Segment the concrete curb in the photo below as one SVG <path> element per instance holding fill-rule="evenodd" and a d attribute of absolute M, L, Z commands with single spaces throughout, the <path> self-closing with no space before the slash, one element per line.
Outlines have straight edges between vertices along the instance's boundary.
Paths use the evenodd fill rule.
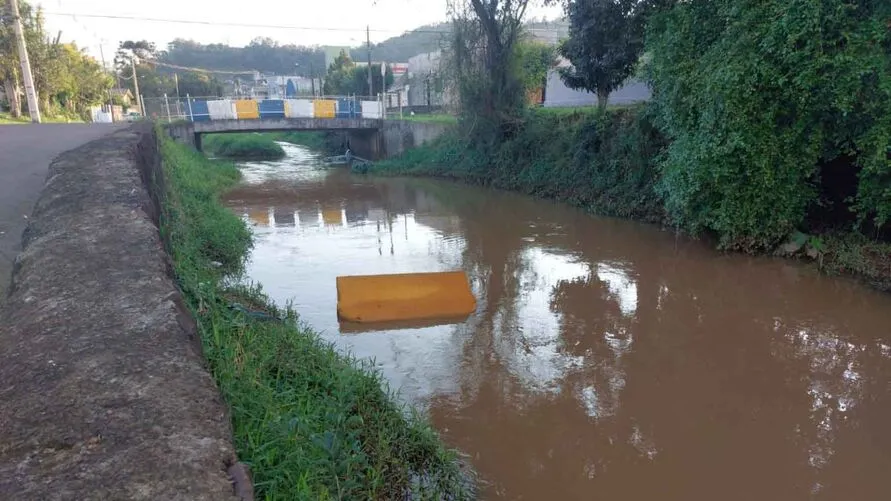
<path fill-rule="evenodd" d="M 210 374 L 206 371 L 195 326 L 172 279 L 169 262 L 156 227 L 160 197 L 151 197 L 143 180 L 162 180 L 155 135 L 148 125 L 138 125 L 63 154 L 51 164 L 48 178 L 24 237 L 24 250 L 16 261 L 11 289 L 0 313 L 0 499 L 33 499 L 231 500 L 252 498 L 248 471 L 236 461 L 226 407 Z"/>

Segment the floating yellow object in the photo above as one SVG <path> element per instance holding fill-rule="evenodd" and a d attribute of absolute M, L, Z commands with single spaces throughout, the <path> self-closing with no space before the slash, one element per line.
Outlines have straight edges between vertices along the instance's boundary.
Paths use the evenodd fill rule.
<path fill-rule="evenodd" d="M 258 103 L 253 100 L 236 100 L 235 102 L 236 114 L 238 119 L 256 119 L 260 117 L 259 112 Z"/>
<path fill-rule="evenodd" d="M 476 303 L 465 274 L 461 271 L 449 272 L 354 276 L 342 276 L 336 278 L 338 303 L 337 311 L 340 319 L 349 322 L 363 323 L 429 319 L 466 317 L 476 309 Z"/>
<path fill-rule="evenodd" d="M 336 100 L 313 100 L 314 117 L 319 118 L 334 118 L 336 114 Z"/>

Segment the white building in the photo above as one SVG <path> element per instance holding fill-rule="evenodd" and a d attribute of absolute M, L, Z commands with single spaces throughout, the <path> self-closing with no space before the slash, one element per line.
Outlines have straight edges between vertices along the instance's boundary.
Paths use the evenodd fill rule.
<path fill-rule="evenodd" d="M 567 87 L 560 77 L 558 69 L 551 69 L 548 73 L 545 91 L 545 98 L 544 107 L 569 107 L 592 106 L 597 105 L 597 98 L 596 94 L 583 90 L 577 90 Z M 632 77 L 620 88 L 611 93 L 608 100 L 608 104 L 615 105 L 627 105 L 650 100 L 652 93 L 647 84 Z M 571 66 L 568 60 L 562 59 L 558 64 L 558 68 Z"/>

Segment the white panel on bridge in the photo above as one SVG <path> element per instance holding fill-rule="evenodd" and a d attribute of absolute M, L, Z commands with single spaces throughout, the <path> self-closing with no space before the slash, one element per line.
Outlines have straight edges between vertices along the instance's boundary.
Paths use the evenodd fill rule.
<path fill-rule="evenodd" d="M 361 107 L 362 117 L 365 118 L 378 119 L 382 118 L 382 107 L 380 102 L 376 101 L 361 101 Z"/>
<path fill-rule="evenodd" d="M 312 100 L 294 99 L 287 99 L 285 105 L 285 109 L 286 117 L 291 118 L 310 117 L 314 117 L 314 108 Z"/>
<path fill-rule="evenodd" d="M 207 104 L 209 115 L 212 120 L 233 120 L 237 119 L 237 115 L 234 102 L 231 100 L 208 100 Z"/>

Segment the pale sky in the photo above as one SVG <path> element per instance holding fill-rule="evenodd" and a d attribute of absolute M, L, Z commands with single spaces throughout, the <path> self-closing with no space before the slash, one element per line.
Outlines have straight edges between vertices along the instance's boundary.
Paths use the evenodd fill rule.
<path fill-rule="evenodd" d="M 36 4 L 42 5 L 45 11 L 48 31 L 54 36 L 61 29 L 63 42 L 75 41 L 98 59 L 100 43 L 109 62 L 112 58 L 119 41 L 144 39 L 155 42 L 159 48 L 165 48 L 167 43 L 175 38 L 191 39 L 204 43 L 222 43 L 241 47 L 257 36 L 271 37 L 284 44 L 311 45 L 358 45 L 365 42 L 365 27 L 370 24 L 372 43 L 378 42 L 423 25 L 447 20 L 446 0 L 215 0 L 152 0 L 135 2 L 119 0 L 31 0 Z M 562 15 L 559 7 L 536 6 L 529 7 L 527 17 L 555 19 Z M 208 25 L 150 21 L 144 18 L 167 20 L 191 20 L 214 24 Z M 88 17 L 89 14 L 143 18 L 139 20 Z M 273 27 L 250 27 L 226 25 L 220 23 L 277 26 Z"/>

